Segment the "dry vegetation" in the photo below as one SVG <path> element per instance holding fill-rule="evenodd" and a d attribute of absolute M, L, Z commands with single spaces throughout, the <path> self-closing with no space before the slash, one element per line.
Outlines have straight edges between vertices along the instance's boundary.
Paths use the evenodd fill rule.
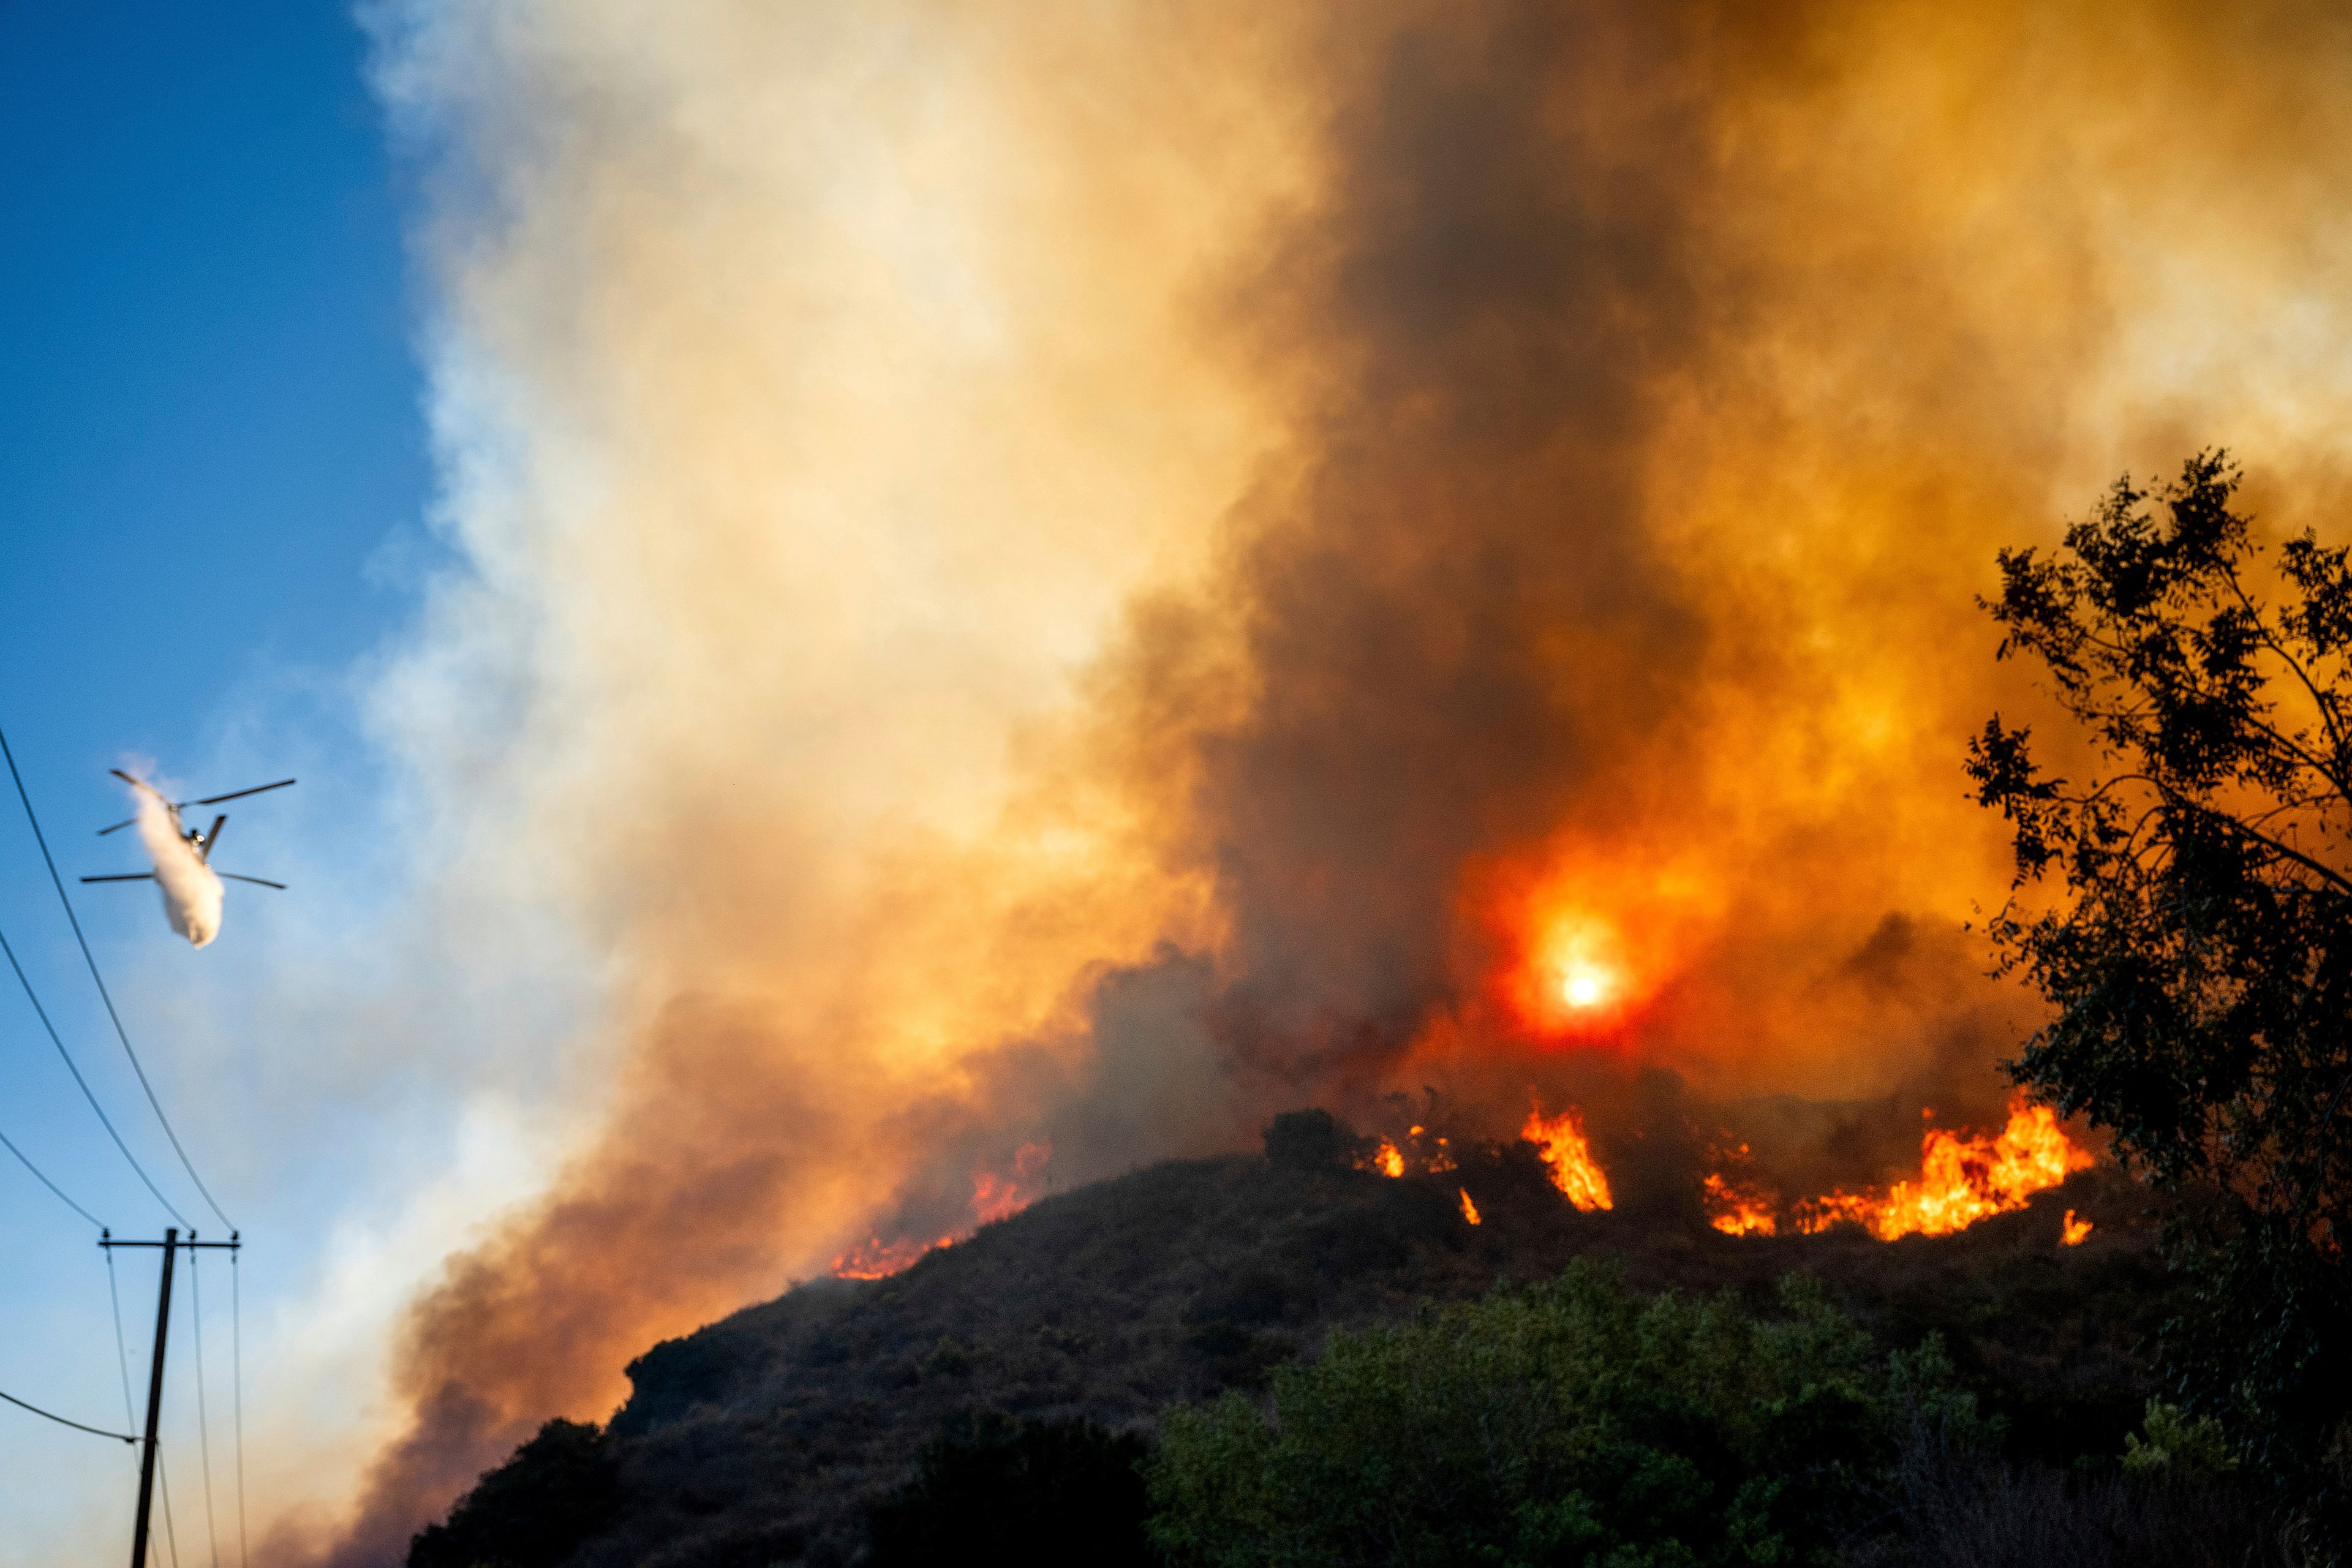
<path fill-rule="evenodd" d="M 1782 1273 L 1804 1270 L 1887 1348 L 1908 1347 L 1938 1331 L 1987 1412 L 2007 1416 L 2011 1461 L 2060 1467 L 2117 1456 L 2152 1386 L 2150 1355 L 2166 1294 L 2144 1194 L 2111 1171 L 2085 1172 L 2032 1205 L 1951 1237 L 1879 1243 L 1851 1228 L 1814 1237 L 1729 1238 L 1676 1203 L 1581 1214 L 1562 1201 L 1524 1143 L 1470 1156 L 1456 1173 L 1391 1179 L 1360 1170 L 1251 1156 L 1158 1165 L 1047 1200 L 884 1281 L 817 1280 L 647 1352 L 629 1368 L 635 1390 L 603 1439 L 612 1489 L 610 1516 L 575 1548 L 533 1526 L 544 1561 L 593 1568 L 853 1562 L 865 1548 L 866 1508 L 908 1478 L 923 1445 L 982 1411 L 1024 1417 L 1083 1417 L 1110 1429 L 1150 1429 L 1164 1407 L 1262 1386 L 1276 1363 L 1314 1352 L 1331 1328 L 1402 1317 L 1421 1300 L 1473 1299 L 1497 1283 L 1545 1280 L 1588 1254 L 1616 1260 L 1634 1290 L 1731 1291 L 1765 1309 Z M 461 1565 L 481 1554 L 454 1530 L 418 1550 L 417 1568 Z M 2061 1215 L 2070 1206 L 2097 1223 L 2084 1245 L 2060 1245 Z M 1466 1187 L 1484 1221 L 1469 1226 L 1458 1202 Z M 599 1518 L 574 1500 L 562 1510 L 571 1520 Z"/>

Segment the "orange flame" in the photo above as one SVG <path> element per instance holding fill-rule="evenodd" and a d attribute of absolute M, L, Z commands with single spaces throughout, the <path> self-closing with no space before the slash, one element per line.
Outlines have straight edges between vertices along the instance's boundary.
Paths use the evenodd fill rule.
<path fill-rule="evenodd" d="M 1461 1192 L 1461 1208 L 1466 1222 L 1475 1226 L 1482 1223 L 1481 1215 L 1465 1187 Z"/>
<path fill-rule="evenodd" d="M 1876 1232 L 1877 1200 L 1867 1194 L 1853 1194 L 1840 1190 L 1793 1205 L 1790 1216 L 1794 1228 L 1801 1234 L 1816 1234 L 1841 1223 L 1854 1223 Z"/>
<path fill-rule="evenodd" d="M 1920 1178 L 1915 1182 L 1898 1182 L 1883 1195 L 1836 1191 L 1795 1207 L 1796 1228 L 1810 1235 L 1845 1220 L 1859 1223 L 1882 1240 L 1912 1234 L 1948 1235 L 1994 1214 L 2021 1209 L 2032 1194 L 2059 1184 L 2071 1173 L 2095 1163 L 2093 1156 L 2068 1139 L 2049 1107 L 2027 1104 L 2021 1098 L 2012 1100 L 2008 1124 L 1997 1137 L 1932 1130 L 1923 1138 Z"/>
<path fill-rule="evenodd" d="M 1769 1201 L 1759 1194 L 1736 1188 L 1720 1174 L 1709 1173 L 1702 1184 L 1711 1215 L 1711 1226 L 1727 1235 L 1774 1235 L 1778 1225 Z"/>
<path fill-rule="evenodd" d="M 1034 1201 L 1034 1194 L 1022 1192 L 1022 1184 L 1035 1174 L 1051 1156 L 1052 1147 L 1048 1140 L 1023 1144 L 1015 1152 L 1012 1175 L 1003 1175 L 983 1169 L 975 1173 L 971 1209 L 981 1224 L 993 1223 L 1016 1214 Z"/>
<path fill-rule="evenodd" d="M 1548 1120 L 1538 1107 L 1533 1108 L 1520 1137 L 1536 1144 L 1555 1184 L 1580 1210 L 1609 1209 L 1612 1204 L 1606 1175 L 1592 1158 L 1579 1113 L 1573 1107 Z"/>
<path fill-rule="evenodd" d="M 836 1279 L 879 1279 L 904 1270 L 929 1251 L 950 1246 L 978 1226 L 1007 1218 L 1029 1205 L 1036 1194 L 1023 1189 L 1052 1156 L 1051 1142 L 1042 1140 L 1024 1144 L 1015 1151 L 1011 1174 L 1000 1173 L 983 1167 L 974 1173 L 974 1193 L 970 1204 L 975 1223 L 929 1243 L 908 1236 L 886 1243 L 876 1236 L 835 1257 L 830 1269 Z"/>
<path fill-rule="evenodd" d="M 2075 1212 L 2070 1208 L 2064 1214 L 2061 1237 L 2062 1244 L 2069 1247 L 2080 1245 L 2088 1236 L 2094 1228 L 2093 1221 L 2086 1217 L 2077 1219 Z"/>
<path fill-rule="evenodd" d="M 831 1271 L 835 1278 L 867 1280 L 883 1279 L 906 1269 L 930 1251 L 952 1246 L 955 1237 L 946 1235 L 929 1244 L 913 1238 L 903 1237 L 887 1244 L 874 1237 L 840 1255 L 834 1260 Z"/>
<path fill-rule="evenodd" d="M 1402 1153 L 1392 1142 L 1383 1138 L 1374 1153 L 1371 1166 L 1384 1175 L 1394 1178 L 1404 1174 L 1404 1163 Z"/>

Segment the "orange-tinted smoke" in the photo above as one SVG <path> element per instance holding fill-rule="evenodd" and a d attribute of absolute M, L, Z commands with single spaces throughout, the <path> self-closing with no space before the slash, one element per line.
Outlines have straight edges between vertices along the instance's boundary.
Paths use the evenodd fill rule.
<path fill-rule="evenodd" d="M 400 1415 L 335 1561 L 393 1561 L 407 1531 L 547 1415 L 607 1413 L 629 1357 L 864 1243 L 968 1224 L 972 1173 L 1049 1136 L 1062 1179 L 1244 1141 L 1268 1110 L 1439 1081 L 1515 1113 L 1530 1081 L 1588 1058 L 1673 1067 L 1709 1092 L 1855 1097 L 1927 1081 L 1963 1110 L 1998 1100 L 1991 1064 L 2032 1017 L 1958 928 L 2004 887 L 1999 831 L 1960 796 L 1958 746 L 1991 707 L 2030 714 L 1970 602 L 1997 544 L 2045 539 L 2115 471 L 2228 438 L 2262 471 L 2327 477 L 2340 416 L 2345 45 L 2314 7 L 1555 3 L 794 7 L 582 3 L 427 6 L 385 34 L 387 90 L 448 151 L 444 198 L 424 237 L 440 293 L 437 413 L 456 540 L 475 576 L 440 597 L 395 680 L 391 733 L 445 819 L 436 897 L 544 896 L 612 974 L 608 1014 L 582 1051 L 610 1080 L 545 1197 L 459 1257 L 414 1309 L 391 1375 Z M 1600 963 L 1612 984 L 1570 1006 L 1566 969 Z"/>
<path fill-rule="evenodd" d="M 1248 346 L 1307 409 L 1293 458 L 1245 500 L 1201 614 L 1142 628 L 1140 719 L 1202 715 L 1177 817 L 1233 921 L 1215 1012 L 1228 1049 L 1285 1074 L 1344 1084 L 1377 1063 L 1405 1089 L 1510 1039 L 1531 1049 L 1618 1048 L 1725 1090 L 1873 1094 L 1947 1058 L 1979 1079 L 2032 1017 L 1958 932 L 1970 907 L 2003 892 L 2003 844 L 1951 780 L 1957 735 L 1992 707 L 2032 712 L 2032 694 L 2003 681 L 1973 595 L 1999 543 L 2045 538 L 2109 468 L 2173 460 L 2197 387 L 2159 380 L 2163 341 L 2192 361 L 2232 309 L 2258 318 L 2261 294 L 2174 295 L 2180 278 L 2252 284 L 2235 246 L 2115 233 L 2098 213 L 2184 212 L 2202 199 L 2248 216 L 2228 158 L 2153 107 L 2189 96 L 2286 182 L 2256 250 L 2295 252 L 2305 226 L 2284 189 L 2327 175 L 2265 108 L 2275 47 L 2328 39 L 2289 10 L 2236 22 L 2093 7 L 1740 8 L 1544 4 L 1433 10 L 1383 47 L 1355 31 L 1328 44 L 1336 154 L 1324 200 L 1266 260 L 1236 307 Z M 2304 106 L 2341 135 L 2344 96 L 2291 69 Z M 1601 963 L 1606 1006 L 1564 1005 L 1578 971 Z M 2155 396 L 2168 405 L 2152 435 L 2130 419 Z M 1238 679 L 1202 652 L 1238 643 Z"/>

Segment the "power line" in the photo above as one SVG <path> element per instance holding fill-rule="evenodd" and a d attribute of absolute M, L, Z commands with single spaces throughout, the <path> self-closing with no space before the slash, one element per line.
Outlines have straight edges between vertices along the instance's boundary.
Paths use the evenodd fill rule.
<path fill-rule="evenodd" d="M 25 784 L 5 741 L 5 733 L 0 733 L 0 758 L 5 760 L 52 881 L 106 1010 L 137 1078 L 185 1172 L 208 1205 L 225 1226 L 236 1228 L 202 1181 L 171 1124 L 143 1069 L 109 993 L 49 851 Z"/>
<path fill-rule="evenodd" d="M 107 1269 L 111 1315 L 118 1348 L 118 1363 L 126 1414 L 126 1425 L 134 1426 L 138 1425 L 127 1368 L 127 1351 L 124 1341 L 120 1311 L 119 1295 L 111 1248 L 103 1250 Z"/>
<path fill-rule="evenodd" d="M 158 1438 L 159 1452 L 157 1458 L 158 1480 L 166 1528 L 165 1536 L 171 1557 L 173 1568 L 179 1568 L 180 1562 L 177 1552 L 176 1536 L 169 1491 L 167 1468 L 161 1454 Z"/>
<path fill-rule="evenodd" d="M 232 1277 L 232 1324 L 234 1408 L 239 1561 L 241 1568 L 247 1568 L 249 1562 L 247 1542 L 245 1467 L 242 1430 L 241 1290 L 238 1252 L 232 1251 L 229 1256 Z"/>
<path fill-rule="evenodd" d="M 192 1249 L 189 1256 L 189 1281 L 199 1420 L 199 1441 L 207 1530 L 213 1568 L 220 1568 L 212 1474 L 209 1453 L 209 1431 L 205 1373 L 204 1345 L 198 1264 L 201 1255 Z"/>
<path fill-rule="evenodd" d="M 57 1415 L 31 1403 L 0 1391 L 0 1400 L 58 1424 L 84 1432 L 121 1441 L 134 1445 L 137 1439 L 132 1436 L 93 1427 Z"/>
<path fill-rule="evenodd" d="M 22 966 L 5 939 L 5 932 L 0 932 L 0 955 L 5 955 L 18 979 L 41 1024 L 100 1123 L 149 1191 L 173 1218 L 185 1226 L 186 1220 L 144 1169 L 110 1121 L 47 1016 Z"/>
<path fill-rule="evenodd" d="M 85 1208 L 67 1194 L 37 1167 L 26 1154 L 4 1134 L 0 1134 L 0 1147 L 4 1147 L 46 1188 L 84 1219 L 104 1231 L 108 1228 Z"/>

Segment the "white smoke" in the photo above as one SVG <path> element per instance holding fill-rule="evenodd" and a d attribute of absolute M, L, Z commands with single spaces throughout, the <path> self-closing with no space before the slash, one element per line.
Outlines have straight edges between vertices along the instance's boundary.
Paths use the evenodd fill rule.
<path fill-rule="evenodd" d="M 220 879 L 180 835 L 171 813 L 151 794 L 137 791 L 137 828 L 154 867 L 154 873 L 171 928 L 200 950 L 215 940 L 222 923 L 224 891 Z"/>

